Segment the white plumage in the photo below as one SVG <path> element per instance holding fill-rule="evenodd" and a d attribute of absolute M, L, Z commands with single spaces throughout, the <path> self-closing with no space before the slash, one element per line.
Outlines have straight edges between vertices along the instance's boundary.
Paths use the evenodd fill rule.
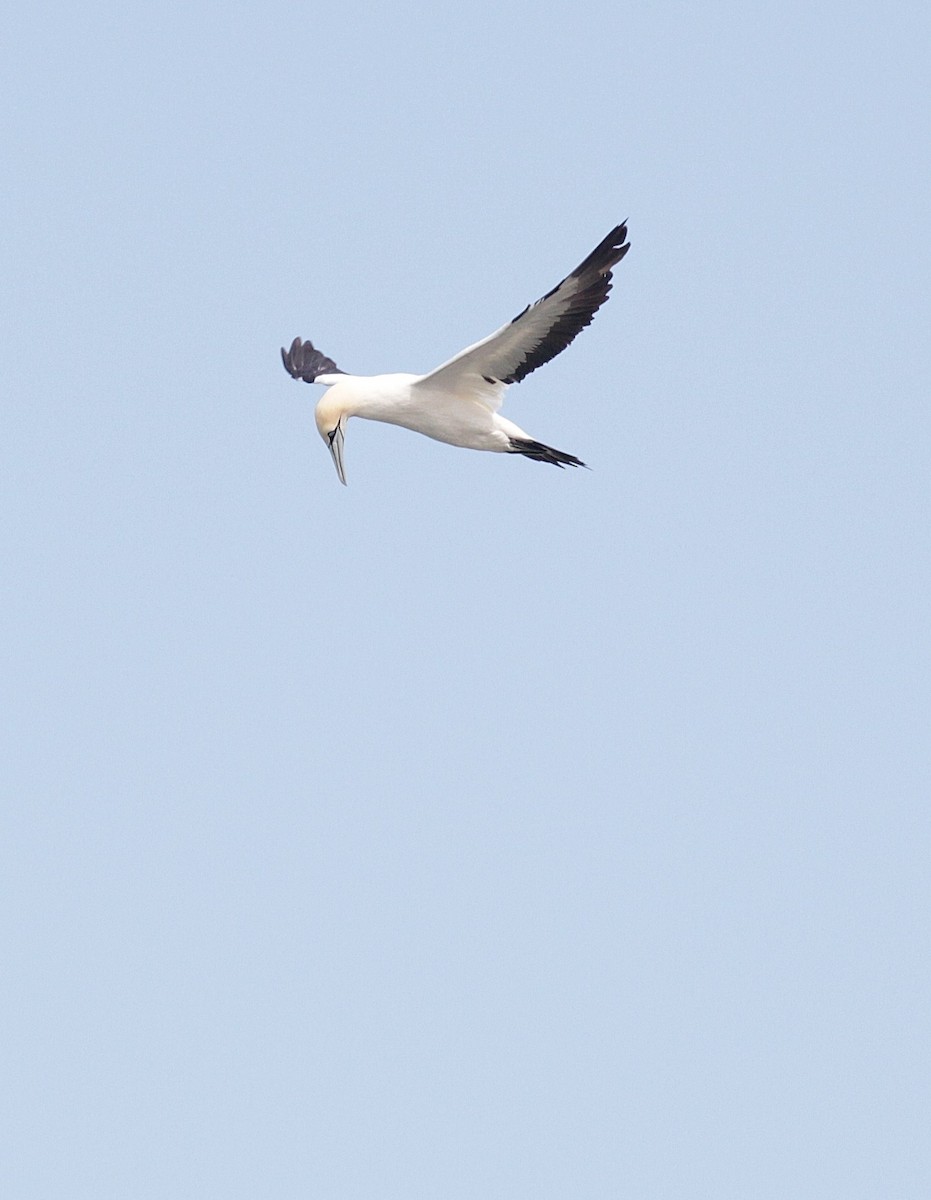
<path fill-rule="evenodd" d="M 293 377 L 328 386 L 315 411 L 318 430 L 330 448 L 340 480 L 346 484 L 344 457 L 345 425 L 354 416 L 402 426 L 442 442 L 470 449 L 516 454 L 560 466 L 585 466 L 578 458 L 538 442 L 499 413 L 506 389 L 562 351 L 592 319 L 611 289 L 612 269 L 628 251 L 626 223 L 616 227 L 574 271 L 552 290 L 490 336 L 464 350 L 425 376 L 398 373 L 360 377 L 342 372 L 331 359 L 297 337 L 288 351 L 281 349 L 284 366 Z"/>

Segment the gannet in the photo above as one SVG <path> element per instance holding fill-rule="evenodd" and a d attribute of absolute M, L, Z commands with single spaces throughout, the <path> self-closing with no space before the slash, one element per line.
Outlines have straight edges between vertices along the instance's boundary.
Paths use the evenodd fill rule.
<path fill-rule="evenodd" d="M 317 428 L 330 450 L 340 481 L 345 485 L 344 439 L 347 422 L 353 416 L 399 425 L 439 441 L 463 448 L 520 455 L 557 466 L 586 466 L 579 458 L 538 442 L 499 413 L 508 385 L 518 382 L 563 351 L 590 322 L 611 291 L 612 269 L 628 251 L 626 222 L 617 226 L 563 281 L 497 331 L 464 350 L 426 375 L 401 373 L 361 376 L 346 373 L 308 341 L 295 338 L 289 350 L 281 349 L 284 366 L 292 377 L 328 387 L 314 409 Z"/>

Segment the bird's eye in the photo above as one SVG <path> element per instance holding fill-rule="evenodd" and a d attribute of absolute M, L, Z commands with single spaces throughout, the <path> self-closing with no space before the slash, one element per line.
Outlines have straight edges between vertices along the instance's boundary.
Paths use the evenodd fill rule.
<path fill-rule="evenodd" d="M 335 437 L 338 430 L 338 426 L 328 433 L 328 440 L 330 445 L 332 446 Z"/>

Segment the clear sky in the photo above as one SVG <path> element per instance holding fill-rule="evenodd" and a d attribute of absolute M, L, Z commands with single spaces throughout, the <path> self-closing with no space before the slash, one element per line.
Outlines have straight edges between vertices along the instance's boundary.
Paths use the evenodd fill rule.
<path fill-rule="evenodd" d="M 3 1195 L 20 1200 L 294 1200 L 924 1199 L 931 1194 L 931 949 L 929 945 L 931 309 L 928 4 L 542 3 L 292 5 L 271 3 L 24 5 L 7 17 L 2 49 L 2 434 L 0 438 L 4 699 L 0 865 Z M 590 473 L 453 449 L 384 425 L 350 425 L 344 489 L 312 424 L 316 390 L 287 378 L 277 348 L 301 334 L 355 373 L 430 369 L 549 289 L 624 217 L 633 243 L 608 304 L 565 354 L 509 392 L 505 412 L 539 439 L 584 458 Z"/>

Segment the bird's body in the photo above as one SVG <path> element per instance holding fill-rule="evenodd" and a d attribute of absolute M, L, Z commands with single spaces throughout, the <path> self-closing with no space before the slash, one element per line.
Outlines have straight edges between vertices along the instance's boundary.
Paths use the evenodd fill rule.
<path fill-rule="evenodd" d="M 611 269 L 628 251 L 625 225 L 618 226 L 583 263 L 554 289 L 491 336 L 465 350 L 427 375 L 399 373 L 362 377 L 345 373 L 310 343 L 297 338 L 282 356 L 286 370 L 294 377 L 328 386 L 315 411 L 318 430 L 330 447 L 341 482 L 346 483 L 343 455 L 345 424 L 353 416 L 397 425 L 449 444 L 470 449 L 521 455 L 560 466 L 584 466 L 580 459 L 535 441 L 517 426 L 498 413 L 507 388 L 562 351 L 591 320 L 611 288 Z"/>
<path fill-rule="evenodd" d="M 507 451 L 509 435 L 526 436 L 523 432 L 496 412 L 496 392 L 504 390 L 504 385 L 487 383 L 483 380 L 469 389 L 459 388 L 455 394 L 441 387 L 430 387 L 429 377 L 403 373 L 373 376 L 327 376 L 316 380 L 331 385 L 318 405 L 318 424 L 329 430 L 341 413 L 400 426 L 449 444 L 469 449 Z"/>

